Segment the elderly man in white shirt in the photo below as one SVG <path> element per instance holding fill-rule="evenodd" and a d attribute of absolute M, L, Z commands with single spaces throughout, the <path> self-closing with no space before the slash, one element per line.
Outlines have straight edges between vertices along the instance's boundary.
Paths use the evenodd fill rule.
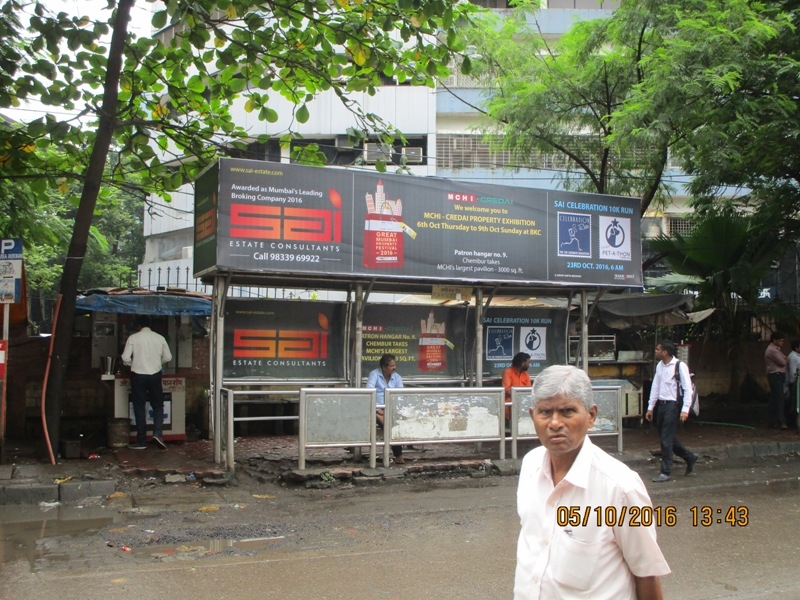
<path fill-rule="evenodd" d="M 653 508 L 648 494 L 638 474 L 594 445 L 586 435 L 597 417 L 590 380 L 584 372 L 574 367 L 557 365 L 547 368 L 536 378 L 533 387 L 533 406 L 530 410 L 536 432 L 542 445 L 528 453 L 523 460 L 516 499 L 522 528 L 518 540 L 514 600 L 561 600 L 580 599 L 603 600 L 662 600 L 660 577 L 671 572 L 657 543 L 655 525 L 670 516 Z"/>
<path fill-rule="evenodd" d="M 137 332 L 129 337 L 122 355 L 122 360 L 125 365 L 131 366 L 131 399 L 133 404 L 137 433 L 137 442 L 128 447 L 135 450 L 147 449 L 146 440 L 146 404 L 148 399 L 153 410 L 153 441 L 161 448 L 166 450 L 166 445 L 163 439 L 163 411 L 164 399 L 162 383 L 162 365 L 172 360 L 172 356 L 165 338 L 150 329 L 150 318 L 146 316 L 138 316 L 134 322 Z"/>

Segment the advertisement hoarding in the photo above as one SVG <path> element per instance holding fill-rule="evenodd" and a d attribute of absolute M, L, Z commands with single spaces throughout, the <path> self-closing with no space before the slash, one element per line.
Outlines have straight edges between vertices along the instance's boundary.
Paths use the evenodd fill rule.
<path fill-rule="evenodd" d="M 195 221 L 195 277 L 222 272 L 269 274 L 305 274 L 347 278 L 356 275 L 399 280 L 500 282 L 638 287 L 642 285 L 639 201 L 631 198 L 471 183 L 447 180 L 225 158 L 201 175 L 196 184 Z"/>

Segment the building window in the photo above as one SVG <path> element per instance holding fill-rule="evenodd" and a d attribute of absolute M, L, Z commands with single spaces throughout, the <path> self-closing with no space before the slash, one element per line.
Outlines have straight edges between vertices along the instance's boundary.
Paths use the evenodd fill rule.
<path fill-rule="evenodd" d="M 695 225 L 695 221 L 685 217 L 668 217 L 669 236 L 673 236 L 677 234 L 685 236 L 691 233 Z"/>

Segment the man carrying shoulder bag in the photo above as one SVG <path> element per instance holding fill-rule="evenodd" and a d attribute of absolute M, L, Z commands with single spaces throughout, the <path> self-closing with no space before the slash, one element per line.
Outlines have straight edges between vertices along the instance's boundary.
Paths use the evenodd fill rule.
<path fill-rule="evenodd" d="M 691 475 L 698 457 L 684 446 L 677 437 L 677 426 L 688 419 L 693 396 L 693 391 L 688 366 L 675 358 L 676 346 L 670 341 L 662 341 L 656 345 L 656 356 L 660 359 L 656 366 L 656 370 L 651 389 L 648 407 L 645 417 L 648 421 L 653 421 L 655 410 L 655 424 L 661 440 L 661 472 L 653 481 L 658 483 L 670 481 L 674 453 L 686 462 L 686 475 Z"/>

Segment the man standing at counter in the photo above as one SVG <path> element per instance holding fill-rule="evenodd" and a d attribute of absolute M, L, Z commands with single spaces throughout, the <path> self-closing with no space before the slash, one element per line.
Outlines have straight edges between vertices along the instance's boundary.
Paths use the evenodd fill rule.
<path fill-rule="evenodd" d="M 149 399 L 153 414 L 153 441 L 162 449 L 166 450 L 166 445 L 163 439 L 163 414 L 164 397 L 162 383 L 162 365 L 172 360 L 172 356 L 165 338 L 150 329 L 150 316 L 138 316 L 133 323 L 137 331 L 128 338 L 122 357 L 123 363 L 131 367 L 131 397 L 133 404 L 137 435 L 137 442 L 128 446 L 132 449 L 142 450 L 147 448 L 146 439 L 147 422 L 146 417 L 146 404 Z"/>

